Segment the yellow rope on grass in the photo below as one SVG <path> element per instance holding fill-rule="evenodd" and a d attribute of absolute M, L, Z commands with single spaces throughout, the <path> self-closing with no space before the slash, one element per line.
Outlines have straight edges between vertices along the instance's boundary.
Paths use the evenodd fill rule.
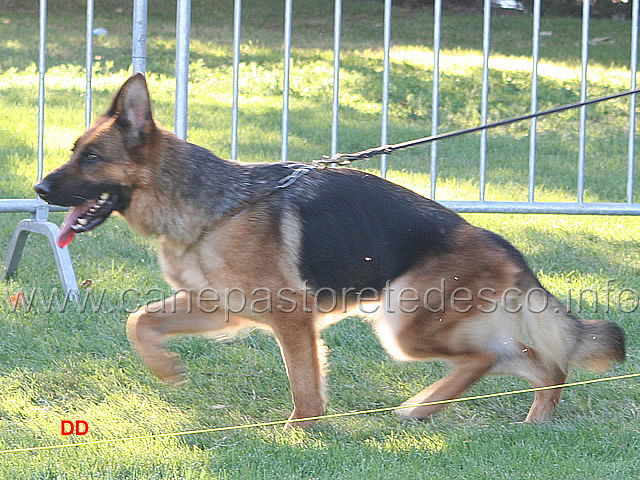
<path fill-rule="evenodd" d="M 225 431 L 247 429 L 280 425 L 310 421 L 386 412 L 419 406 L 425 406 L 465 402 L 470 401 L 548 390 L 559 388 L 565 388 L 640 377 L 640 373 L 628 374 L 542 387 L 531 388 L 466 397 L 402 406 L 384 407 L 372 409 L 322 415 L 291 420 L 281 420 L 249 424 L 210 428 L 176 432 L 153 434 L 100 440 L 84 442 L 41 446 L 0 450 L 0 454 L 43 451 L 85 446 L 109 444 L 119 442 L 153 439 L 167 437 L 173 437 L 197 434 L 221 432 Z"/>

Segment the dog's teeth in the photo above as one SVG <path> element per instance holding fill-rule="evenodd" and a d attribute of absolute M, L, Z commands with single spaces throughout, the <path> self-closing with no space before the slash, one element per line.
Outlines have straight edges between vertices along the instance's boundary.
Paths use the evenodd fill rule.
<path fill-rule="evenodd" d="M 100 200 L 105 201 L 109 198 L 109 194 L 107 193 L 102 193 L 100 196 Z"/>
<path fill-rule="evenodd" d="M 77 221 L 77 224 L 84 226 L 88 223 L 87 219 L 83 218 L 79 218 Z"/>

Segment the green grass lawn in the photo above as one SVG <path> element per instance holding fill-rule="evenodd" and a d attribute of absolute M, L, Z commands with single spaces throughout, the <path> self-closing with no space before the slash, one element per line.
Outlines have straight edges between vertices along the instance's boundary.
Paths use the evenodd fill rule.
<path fill-rule="evenodd" d="M 79 236 L 70 247 L 78 280 L 91 280 L 79 304 L 47 308 L 52 290 L 59 287 L 53 259 L 43 238 L 30 238 L 16 279 L 3 286 L 0 321 L 0 450 L 210 428 L 286 419 L 292 407 L 287 379 L 275 340 L 257 331 L 231 342 L 216 343 L 200 338 L 175 339 L 170 347 L 185 359 L 189 382 L 185 388 L 171 388 L 156 380 L 135 357 L 124 335 L 125 311 L 149 300 L 147 291 L 170 293 L 155 259 L 155 240 L 139 237 L 116 217 L 91 234 Z M 279 426 L 43 451 L 0 454 L 0 478 L 66 479 L 253 478 L 634 478 L 640 468 L 640 390 L 637 379 L 568 388 L 552 422 L 536 427 L 521 424 L 533 398 L 526 394 L 455 404 L 427 422 L 404 422 L 387 413 L 326 420 L 309 431 L 283 432 Z M 628 361 L 606 375 L 640 373 L 638 309 L 628 314 L 640 289 L 640 230 L 637 218 L 568 216 L 467 214 L 472 223 L 498 232 L 519 247 L 544 285 L 586 316 L 617 321 L 627 331 Z M 37 92 L 37 12 L 0 10 L 0 191 L 0 198 L 31 197 L 35 172 Z M 380 347 L 368 323 L 352 317 L 326 330 L 324 337 L 330 349 L 329 414 L 397 405 L 446 372 L 438 363 L 403 364 L 392 361 Z M 280 156 L 282 37 L 282 4 L 244 1 L 239 158 L 244 161 L 278 161 Z M 332 1 L 295 4 L 291 83 L 290 160 L 309 161 L 329 152 L 332 81 Z M 190 76 L 189 139 L 227 157 L 230 149 L 232 4 L 194 0 Z M 345 2 L 342 66 L 339 151 L 350 152 L 378 145 L 380 139 L 382 18 L 380 2 Z M 84 124 L 84 9 L 70 0 L 59 0 L 50 6 L 47 87 L 45 171 L 63 163 Z M 398 142 L 431 132 L 432 13 L 398 8 L 394 10 L 389 141 Z M 480 119 L 481 16 L 448 13 L 443 20 L 441 132 L 476 125 Z M 621 100 L 588 108 L 586 201 L 625 201 L 628 101 Z M 490 121 L 529 112 L 531 17 L 493 17 Z M 574 110 L 540 120 L 536 200 L 575 201 L 579 114 Z M 579 96 L 579 19 L 545 18 L 540 81 L 540 109 L 576 101 Z M 100 114 L 117 88 L 129 75 L 131 23 L 130 2 L 98 2 L 96 25 L 109 29 L 95 44 L 94 109 Z M 487 200 L 527 200 L 528 124 L 522 123 L 489 132 Z M 150 2 L 148 79 L 158 120 L 169 129 L 173 123 L 175 2 Z M 591 50 L 589 95 L 598 96 L 629 88 L 629 24 L 600 19 L 591 23 L 592 36 L 610 36 L 616 43 L 594 46 Z M 478 135 L 440 142 L 439 200 L 477 200 Z M 389 178 L 426 195 L 429 184 L 429 146 L 391 156 Z M 520 389 L 529 386 L 512 376 L 483 379 L 467 393 L 473 395 Z M 60 435 L 61 419 L 87 420 L 88 435 L 70 440 Z M 1 214 L 0 243 L 5 248 L 21 214 Z M 20 291 L 35 302 L 32 310 L 12 309 L 8 298 Z M 595 379 L 598 374 L 575 370 L 568 381 Z M 640 169 L 636 166 L 636 198 L 640 198 Z M 360 166 L 378 172 L 377 159 Z M 579 306 L 575 294 L 588 290 Z M 608 309 L 604 295 L 612 287 Z"/>

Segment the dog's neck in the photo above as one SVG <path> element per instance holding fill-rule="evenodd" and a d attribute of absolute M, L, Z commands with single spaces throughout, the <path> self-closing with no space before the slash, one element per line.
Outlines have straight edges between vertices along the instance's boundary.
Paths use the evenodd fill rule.
<path fill-rule="evenodd" d="M 221 159 L 202 147 L 182 141 L 177 144 L 174 137 L 171 142 L 163 142 L 173 148 L 164 148 L 160 154 L 156 156 L 154 168 L 149 173 L 148 183 L 150 188 L 140 187 L 139 195 L 133 190 L 129 207 L 123 214 L 133 228 L 146 235 L 163 235 L 186 244 L 194 243 L 207 230 L 215 227 L 218 222 L 241 209 L 243 205 L 251 202 L 252 188 L 248 169 L 239 163 Z"/>

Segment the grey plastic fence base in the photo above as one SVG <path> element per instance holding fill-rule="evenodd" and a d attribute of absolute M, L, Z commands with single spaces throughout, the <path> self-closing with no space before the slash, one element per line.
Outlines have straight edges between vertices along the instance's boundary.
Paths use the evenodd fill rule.
<path fill-rule="evenodd" d="M 56 238 L 59 231 L 58 226 L 46 220 L 33 218 L 20 221 L 17 226 L 10 242 L 2 274 L 2 279 L 5 280 L 15 275 L 19 265 L 28 235 L 32 233 L 44 235 L 48 239 L 53 252 L 62 286 L 66 294 L 72 299 L 76 299 L 78 295 L 78 286 L 69 253 L 68 248 L 61 248 L 57 245 Z"/>

